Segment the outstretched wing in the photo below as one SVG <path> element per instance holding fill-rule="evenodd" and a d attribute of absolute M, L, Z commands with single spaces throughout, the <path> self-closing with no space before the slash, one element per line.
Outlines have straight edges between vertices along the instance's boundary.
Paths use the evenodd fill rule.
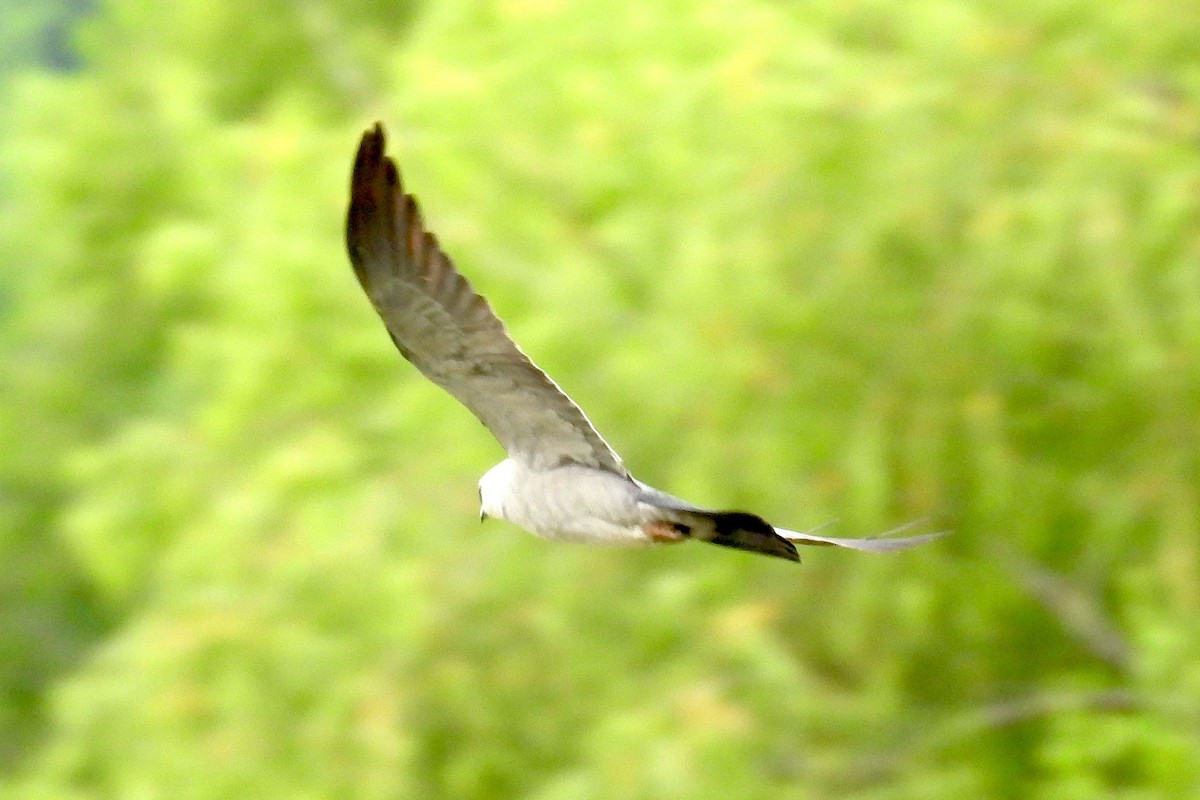
<path fill-rule="evenodd" d="M 431 380 L 463 403 L 494 435 L 511 457 L 538 469 L 570 462 L 627 475 L 620 459 L 598 433 L 579 407 L 519 349 L 487 302 L 454 267 L 432 233 L 425 230 L 416 200 L 405 192 L 395 161 L 385 155 L 385 136 L 380 123 L 363 135 L 354 164 L 346 233 L 347 246 L 355 274 L 403 356 Z"/>

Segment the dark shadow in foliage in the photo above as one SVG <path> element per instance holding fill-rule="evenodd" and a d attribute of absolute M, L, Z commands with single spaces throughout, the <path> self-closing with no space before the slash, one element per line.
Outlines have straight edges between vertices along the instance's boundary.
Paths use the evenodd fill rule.
<path fill-rule="evenodd" d="M 0 762 L 0 774 L 16 771 L 28 756 L 35 753 L 47 729 L 47 689 L 86 658 L 92 647 L 104 639 L 112 629 L 113 615 L 76 562 L 54 537 L 46 535 L 45 521 L 61 503 L 61 497 L 30 498 L 27 494 L 21 510 L 24 519 L 0 518 L 0 527 L 7 529 L 0 550 L 5 553 L 4 569 L 0 571 Z M 22 489 L 11 484 L 0 487 L 0 499 Z"/>

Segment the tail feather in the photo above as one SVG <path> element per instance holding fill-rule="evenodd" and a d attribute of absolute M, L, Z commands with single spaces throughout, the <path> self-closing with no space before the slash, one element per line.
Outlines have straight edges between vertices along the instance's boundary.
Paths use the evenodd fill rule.
<path fill-rule="evenodd" d="M 643 493 L 640 499 L 660 510 L 666 520 L 676 525 L 679 530 L 692 538 L 722 546 L 795 561 L 801 561 L 795 545 L 832 546 L 868 552 L 890 552 L 917 546 L 948 535 L 950 531 L 941 531 L 905 537 L 894 537 L 898 533 L 915 527 L 919 522 L 909 523 L 875 537 L 861 538 L 843 538 L 818 535 L 815 531 L 826 526 L 803 532 L 773 527 L 758 515 L 737 511 L 712 511 L 697 507 L 640 483 Z"/>
<path fill-rule="evenodd" d="M 951 531 L 939 531 L 907 537 L 896 538 L 892 535 L 911 528 L 915 523 L 910 523 L 874 537 L 860 538 L 845 538 L 821 536 L 811 532 L 799 532 L 781 528 L 773 528 L 775 533 L 788 541 L 810 546 L 833 546 L 868 552 L 890 552 L 905 549 L 927 543 L 947 535 Z"/>
<path fill-rule="evenodd" d="M 717 545 L 795 561 L 800 560 L 796 547 L 760 517 L 749 513 L 732 511 L 713 512 L 698 510 L 676 510 L 672 516 L 677 523 L 685 526 L 690 537 Z"/>

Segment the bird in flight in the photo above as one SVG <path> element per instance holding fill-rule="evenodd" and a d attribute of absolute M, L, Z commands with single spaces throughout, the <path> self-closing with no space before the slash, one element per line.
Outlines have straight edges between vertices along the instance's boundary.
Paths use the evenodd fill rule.
<path fill-rule="evenodd" d="M 703 509 L 637 481 L 582 411 L 510 338 L 489 304 L 456 269 L 434 235 L 425 228 L 416 199 L 406 191 L 395 162 L 385 154 L 385 136 L 380 123 L 364 133 L 353 166 L 346 232 L 347 249 L 355 274 L 401 354 L 423 374 L 466 406 L 502 445 L 508 456 L 479 479 L 480 518 L 501 518 L 546 539 L 606 545 L 654 545 L 694 540 L 799 562 L 796 544 L 833 546 L 875 552 L 899 550 L 929 541 L 942 533 L 895 538 L 835 538 L 777 528 L 753 513 Z"/>

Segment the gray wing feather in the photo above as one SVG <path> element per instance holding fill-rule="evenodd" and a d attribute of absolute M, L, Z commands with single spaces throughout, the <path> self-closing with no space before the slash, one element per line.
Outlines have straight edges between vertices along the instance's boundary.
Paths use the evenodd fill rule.
<path fill-rule="evenodd" d="M 487 302 L 454 267 L 432 233 L 425 230 L 416 200 L 405 192 L 395 161 L 385 155 L 385 138 L 381 124 L 364 133 L 353 168 L 346 234 L 349 256 L 358 279 L 403 356 L 432 381 L 463 403 L 499 441 L 510 457 L 539 469 L 572 462 L 627 476 L 619 457 L 597 432 L 580 408 L 519 349 Z"/>

